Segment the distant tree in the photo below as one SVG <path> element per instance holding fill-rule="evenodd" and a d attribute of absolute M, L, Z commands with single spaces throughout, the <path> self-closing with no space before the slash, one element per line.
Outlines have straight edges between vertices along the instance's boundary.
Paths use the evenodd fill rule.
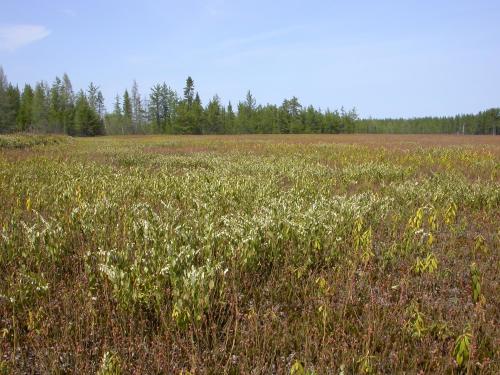
<path fill-rule="evenodd" d="M 32 115 L 33 123 L 32 130 L 38 132 L 45 132 L 49 131 L 49 112 L 50 104 L 49 100 L 50 96 L 50 90 L 47 83 L 44 82 L 40 82 L 36 84 L 34 92 L 32 108 Z"/>
<path fill-rule="evenodd" d="M 246 95 L 245 101 L 238 104 L 238 112 L 237 123 L 238 133 L 255 133 L 254 113 L 256 108 L 256 102 L 255 97 L 251 93 L 249 89 Z"/>
<path fill-rule="evenodd" d="M 301 120 L 301 113 L 302 107 L 297 98 L 294 96 L 289 100 L 285 99 L 282 105 L 282 107 L 286 114 L 285 118 L 288 123 L 287 127 L 290 133 L 304 133 L 304 128 L 303 124 Z"/>
<path fill-rule="evenodd" d="M 146 133 L 185 134 L 280 133 L 421 133 L 498 134 L 500 130 L 500 108 L 493 108 L 474 114 L 459 115 L 452 117 L 391 118 L 381 119 L 360 119 L 355 108 L 323 111 L 312 106 L 303 107 L 297 98 L 285 99 L 280 106 L 269 104 L 259 106 L 249 90 L 243 100 L 238 103 L 236 112 L 231 102 L 225 108 L 216 94 L 204 108 L 191 76 L 187 77 L 182 98 L 165 83 L 154 85 L 149 95 L 142 98 L 136 80 L 132 84 L 131 95 L 126 89 L 122 97 L 117 96 L 112 113 L 106 113 L 103 94 L 92 81 L 85 92 L 81 91 L 75 96 L 69 76 L 65 73 L 62 78 L 56 77 L 50 86 L 44 82 L 37 83 L 34 89 L 27 84 L 21 93 L 18 87 L 10 84 L 0 65 L 0 133 L 19 131 L 54 132 L 79 135 Z M 94 114 L 99 121 L 94 121 Z"/>
<path fill-rule="evenodd" d="M 88 100 L 82 90 L 76 95 L 75 116 L 74 118 L 76 134 L 81 135 L 89 135 L 90 131 L 90 127 L 88 121 L 88 114 L 90 106 Z"/>
<path fill-rule="evenodd" d="M 83 91 L 80 91 L 77 96 L 76 100 L 74 121 L 76 134 L 86 136 L 92 136 L 99 135 L 103 134 L 103 129 L 102 120 L 97 112 L 90 104 L 87 97 Z"/>
<path fill-rule="evenodd" d="M 311 104 L 303 113 L 304 119 L 304 127 L 305 125 L 304 131 L 307 133 L 321 133 L 322 129 L 321 124 L 321 118 L 322 116 L 321 111 L 317 111 Z"/>
<path fill-rule="evenodd" d="M 127 134 L 133 132 L 132 125 L 132 103 L 129 95 L 128 90 L 125 90 L 123 97 L 122 117 L 123 117 L 122 121 L 124 122 L 123 126 L 124 130 L 124 133 Z"/>
<path fill-rule="evenodd" d="M 180 102 L 178 106 L 176 119 L 174 129 L 174 133 L 185 134 L 197 134 L 201 133 L 203 112 L 203 108 L 198 93 L 195 99 L 194 92 L 194 80 L 189 76 L 186 80 L 186 85 L 184 89 L 184 99 Z"/>
<path fill-rule="evenodd" d="M 67 134 L 73 135 L 75 133 L 74 128 L 74 104 L 75 106 L 74 98 L 74 94 L 71 82 L 68 75 L 64 72 L 62 83 L 60 96 L 61 100 L 62 108 L 62 119 L 63 131 Z"/>
<path fill-rule="evenodd" d="M 485 111 L 479 113 L 481 127 L 479 130 L 479 134 L 488 134 L 497 135 L 497 128 L 500 128 L 500 108 L 492 108 Z"/>
<path fill-rule="evenodd" d="M 290 133 L 290 115 L 285 106 L 283 104 L 279 107 L 278 114 L 278 125 L 279 133 L 283 134 L 287 134 Z"/>
<path fill-rule="evenodd" d="M 156 132 L 165 133 L 165 125 L 163 117 L 163 113 L 162 104 L 163 106 L 162 88 L 159 84 L 152 87 L 151 90 L 149 104 L 149 111 L 150 121 L 152 122 L 154 131 Z"/>
<path fill-rule="evenodd" d="M 333 111 L 333 112 L 328 109 L 327 109 L 324 115 L 324 123 L 323 128 L 324 133 L 326 133 L 335 134 L 340 133 L 341 123 L 341 119 L 340 115 L 338 111 Z"/>
<path fill-rule="evenodd" d="M 7 76 L 5 74 L 2 66 L 0 66 L 0 92 L 4 92 L 7 88 L 8 84 Z"/>
<path fill-rule="evenodd" d="M 163 98 L 162 102 L 163 114 L 166 124 L 166 133 L 172 133 L 174 124 L 177 114 L 177 106 L 180 100 L 176 91 L 171 88 L 164 83 L 163 82 L 162 88 L 162 92 Z"/>
<path fill-rule="evenodd" d="M 194 118 L 193 113 L 190 109 L 187 102 L 183 100 L 179 104 L 177 110 L 177 115 L 176 120 L 174 126 L 174 132 L 178 134 L 193 134 L 193 130 Z"/>
<path fill-rule="evenodd" d="M 19 111 L 20 105 L 20 92 L 18 87 L 13 85 L 9 83 L 5 91 L 5 95 L 4 102 L 2 106 L 4 128 L 6 132 L 12 132 L 16 130 L 16 119 Z"/>
<path fill-rule="evenodd" d="M 184 99 L 186 102 L 189 109 L 192 105 L 194 98 L 194 83 L 193 79 L 189 76 L 186 80 L 186 85 L 184 89 Z"/>
<path fill-rule="evenodd" d="M 63 104 L 63 99 L 61 95 L 62 89 L 62 82 L 60 78 L 56 77 L 51 87 L 50 92 L 50 97 L 49 101 L 50 105 L 49 110 L 49 132 L 63 132 L 63 113 L 64 109 Z"/>
<path fill-rule="evenodd" d="M 113 110 L 112 113 L 106 114 L 104 118 L 105 128 L 107 134 L 125 134 L 124 124 L 122 116 L 122 109 L 120 96 L 116 94 L 115 99 L 113 106 Z"/>
<path fill-rule="evenodd" d="M 356 121 L 358 120 L 358 116 L 355 108 L 352 109 L 348 111 L 345 111 L 344 107 L 341 107 L 341 132 L 348 133 L 354 133 L 355 131 Z"/>
<path fill-rule="evenodd" d="M 20 93 L 18 88 L 9 83 L 7 77 L 4 72 L 2 67 L 0 65 L 0 132 L 4 133 L 7 132 L 12 132 L 16 130 L 16 120 L 20 105 Z"/>
<path fill-rule="evenodd" d="M 101 118 L 102 119 L 103 119 L 106 112 L 105 104 L 104 101 L 104 97 L 101 91 L 99 90 L 97 93 L 96 108 L 97 112 Z"/>
<path fill-rule="evenodd" d="M 202 134 L 204 126 L 206 119 L 205 113 L 200 97 L 198 93 L 196 93 L 195 98 L 193 102 L 192 108 L 190 110 L 192 114 L 192 122 L 190 130 L 189 129 L 189 134 Z"/>
<path fill-rule="evenodd" d="M 267 105 L 260 108 L 257 115 L 258 119 L 258 131 L 261 133 L 279 133 L 278 120 L 278 108 L 274 105 Z"/>
<path fill-rule="evenodd" d="M 219 134 L 223 132 L 223 123 L 224 119 L 223 119 L 221 106 L 219 97 L 216 94 L 209 102 L 206 109 L 206 125 L 204 133 L 211 134 Z"/>
<path fill-rule="evenodd" d="M 176 110 L 178 102 L 178 98 L 176 92 L 164 83 L 155 85 L 151 90 L 148 107 L 149 117 L 154 131 L 162 133 L 173 133 L 173 125 L 176 115 Z"/>
<path fill-rule="evenodd" d="M 224 132 L 227 134 L 233 134 L 235 131 L 235 114 L 232 106 L 231 101 L 229 101 L 226 112 L 225 113 L 225 125 Z"/>
<path fill-rule="evenodd" d="M 143 132 L 142 126 L 143 118 L 143 111 L 141 97 L 137 83 L 134 79 L 131 92 L 132 119 L 132 124 L 133 132 L 136 133 Z"/>
<path fill-rule="evenodd" d="M 91 82 L 88 87 L 87 91 L 87 95 L 89 106 L 97 112 L 98 111 L 97 106 L 98 108 L 98 98 L 99 88 L 92 82 Z"/>
<path fill-rule="evenodd" d="M 117 116 L 122 116 L 121 103 L 119 95 L 116 95 L 115 98 L 113 114 Z"/>
<path fill-rule="evenodd" d="M 0 132 L 6 132 L 7 130 L 6 105 L 6 93 L 8 85 L 8 81 L 6 76 L 3 70 L 2 66 L 0 66 Z"/>
<path fill-rule="evenodd" d="M 26 131 L 31 130 L 33 123 L 33 102 L 34 94 L 33 90 L 29 84 L 26 84 L 23 90 L 20 101 L 20 106 L 19 111 L 17 115 L 17 125 L 19 131 Z"/>
<path fill-rule="evenodd" d="M 122 110 L 122 112 L 123 116 L 129 119 L 133 118 L 132 117 L 132 108 L 130 96 L 127 89 L 124 93 L 123 95 Z"/>

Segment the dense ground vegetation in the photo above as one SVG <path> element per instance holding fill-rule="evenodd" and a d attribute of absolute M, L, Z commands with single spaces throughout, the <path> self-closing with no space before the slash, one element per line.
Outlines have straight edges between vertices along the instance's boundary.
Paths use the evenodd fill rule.
<path fill-rule="evenodd" d="M 314 374 L 341 373 L 499 373 L 499 349 L 500 145 L 496 137 L 432 136 L 272 135 L 268 136 L 154 136 L 81 138 L 59 138 L 54 142 L 33 142 L 30 138 L 3 136 L 0 141 L 0 373 L 242 373 Z"/>
<path fill-rule="evenodd" d="M 87 90 L 75 93 L 67 73 L 61 79 L 57 77 L 51 85 L 45 82 L 38 82 L 33 89 L 28 83 L 22 90 L 9 83 L 0 66 L 0 133 L 18 132 L 63 133 L 70 135 L 90 136 L 106 134 L 205 134 L 334 133 L 429 133 L 496 134 L 500 128 L 500 108 L 494 108 L 472 115 L 459 115 L 452 117 L 431 117 L 408 119 L 359 119 L 355 109 L 323 110 L 310 106 L 303 106 L 296 97 L 285 99 L 280 106 L 272 104 L 258 105 L 254 96 L 248 91 L 246 98 L 234 107 L 230 101 L 226 107 L 216 95 L 204 106 L 199 95 L 195 91 L 194 81 L 188 76 L 182 97 L 165 83 L 154 85 L 147 96 L 141 95 L 137 83 L 133 83 L 130 93 L 127 89 L 122 96 L 117 95 L 111 111 L 106 111 L 103 95 L 97 86 L 91 83 Z"/>

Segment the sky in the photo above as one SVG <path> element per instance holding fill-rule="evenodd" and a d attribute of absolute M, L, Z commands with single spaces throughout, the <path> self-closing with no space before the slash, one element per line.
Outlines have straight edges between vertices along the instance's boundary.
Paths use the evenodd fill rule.
<path fill-rule="evenodd" d="M 469 113 L 500 106 L 500 0 L 399 0 L 389 1 L 245 0 L 196 0 L 172 1 L 88 0 L 84 1 L 0 0 L 0 63 L 10 81 L 21 86 L 41 80 L 52 82 L 56 76 L 69 75 L 75 89 L 84 88 L 92 81 L 100 87 L 106 99 L 107 109 L 112 109 L 113 98 L 137 81 L 142 94 L 147 95 L 152 85 L 165 82 L 181 94 L 187 75 L 192 76 L 204 104 L 216 93 L 225 104 L 230 100 L 234 104 L 243 99 L 249 89 L 260 104 L 281 104 L 284 98 L 298 97 L 303 105 L 313 105 L 322 109 L 355 108 L 362 117 L 407 117 Z"/>

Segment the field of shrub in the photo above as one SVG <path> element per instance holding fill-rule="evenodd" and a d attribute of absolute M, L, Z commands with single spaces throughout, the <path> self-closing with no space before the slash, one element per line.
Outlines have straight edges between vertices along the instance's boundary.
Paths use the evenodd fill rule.
<path fill-rule="evenodd" d="M 500 136 L 381 136 L 374 135 L 272 136 L 139 136 L 19 142 L 3 136 L 0 140 L 0 373 L 284 374 L 415 373 L 500 373 Z"/>
<path fill-rule="evenodd" d="M 41 145 L 45 146 L 48 145 L 54 145 L 68 142 L 71 138 L 66 136 L 58 135 L 42 135 L 24 134 L 4 135 L 0 134 L 0 149 L 15 148 L 23 149 Z"/>

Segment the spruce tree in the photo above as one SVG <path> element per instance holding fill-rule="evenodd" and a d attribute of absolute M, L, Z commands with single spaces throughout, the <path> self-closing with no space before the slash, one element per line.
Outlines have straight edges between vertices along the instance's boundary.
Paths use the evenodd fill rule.
<path fill-rule="evenodd" d="M 89 105 L 97 112 L 98 101 L 98 97 L 99 87 L 95 86 L 93 82 L 91 82 L 88 87 L 87 92 L 87 96 Z"/>
<path fill-rule="evenodd" d="M 22 93 L 20 101 L 20 106 L 19 111 L 17 115 L 17 129 L 20 131 L 28 131 L 32 129 L 33 121 L 33 102 L 34 94 L 33 90 L 29 84 L 26 84 Z"/>
<path fill-rule="evenodd" d="M 194 98 L 194 83 L 193 79 L 189 76 L 186 80 L 186 85 L 184 89 L 184 100 L 187 102 L 188 108 L 191 108 Z"/>
<path fill-rule="evenodd" d="M 210 101 L 207 106 L 206 113 L 206 125 L 204 133 L 213 134 L 218 134 L 222 133 L 223 127 L 223 122 L 221 106 L 219 97 L 216 94 Z"/>
<path fill-rule="evenodd" d="M 74 125 L 74 106 L 75 108 L 74 94 L 71 82 L 68 75 L 64 72 L 62 83 L 60 97 L 61 97 L 62 111 L 62 124 L 64 133 L 71 135 L 75 134 Z"/>
<path fill-rule="evenodd" d="M 192 122 L 189 129 L 187 133 L 190 134 L 202 134 L 205 122 L 205 113 L 200 97 L 198 93 L 196 93 L 195 98 L 193 102 L 192 108 L 190 109 L 191 113 Z"/>
<path fill-rule="evenodd" d="M 34 92 L 32 108 L 32 115 L 33 123 L 32 130 L 38 132 L 49 132 L 49 107 L 50 105 L 49 100 L 50 90 L 46 82 L 40 82 L 36 84 Z"/>
<path fill-rule="evenodd" d="M 131 122 L 132 120 L 132 127 L 134 133 L 142 132 L 142 120 L 143 112 L 141 98 L 137 82 L 134 80 L 133 82 L 131 94 L 132 117 Z"/>
<path fill-rule="evenodd" d="M 63 99 L 61 96 L 62 86 L 62 82 L 59 77 L 56 77 L 51 87 L 50 92 L 50 97 L 49 101 L 50 105 L 49 110 L 49 132 L 63 132 Z"/>
<path fill-rule="evenodd" d="M 87 97 L 83 91 L 80 91 L 77 96 L 75 107 L 74 124 L 75 122 L 75 131 L 77 135 L 88 136 L 92 136 L 99 135 L 103 134 L 102 125 L 103 127 L 102 120 L 99 116 L 96 110 L 91 106 Z"/>
<path fill-rule="evenodd" d="M 224 130 L 225 134 L 233 134 L 235 130 L 235 114 L 232 106 L 231 101 L 229 101 L 226 112 L 225 113 L 225 126 Z"/>
<path fill-rule="evenodd" d="M 132 124 L 132 104 L 128 90 L 125 90 L 123 97 L 123 105 L 122 109 L 123 117 L 124 126 L 123 124 L 124 132 L 126 134 L 128 134 L 133 133 Z"/>
<path fill-rule="evenodd" d="M 3 70 L 2 66 L 0 66 L 0 133 L 6 132 L 7 127 L 6 110 L 6 92 L 8 85 L 8 81 L 6 76 Z"/>

